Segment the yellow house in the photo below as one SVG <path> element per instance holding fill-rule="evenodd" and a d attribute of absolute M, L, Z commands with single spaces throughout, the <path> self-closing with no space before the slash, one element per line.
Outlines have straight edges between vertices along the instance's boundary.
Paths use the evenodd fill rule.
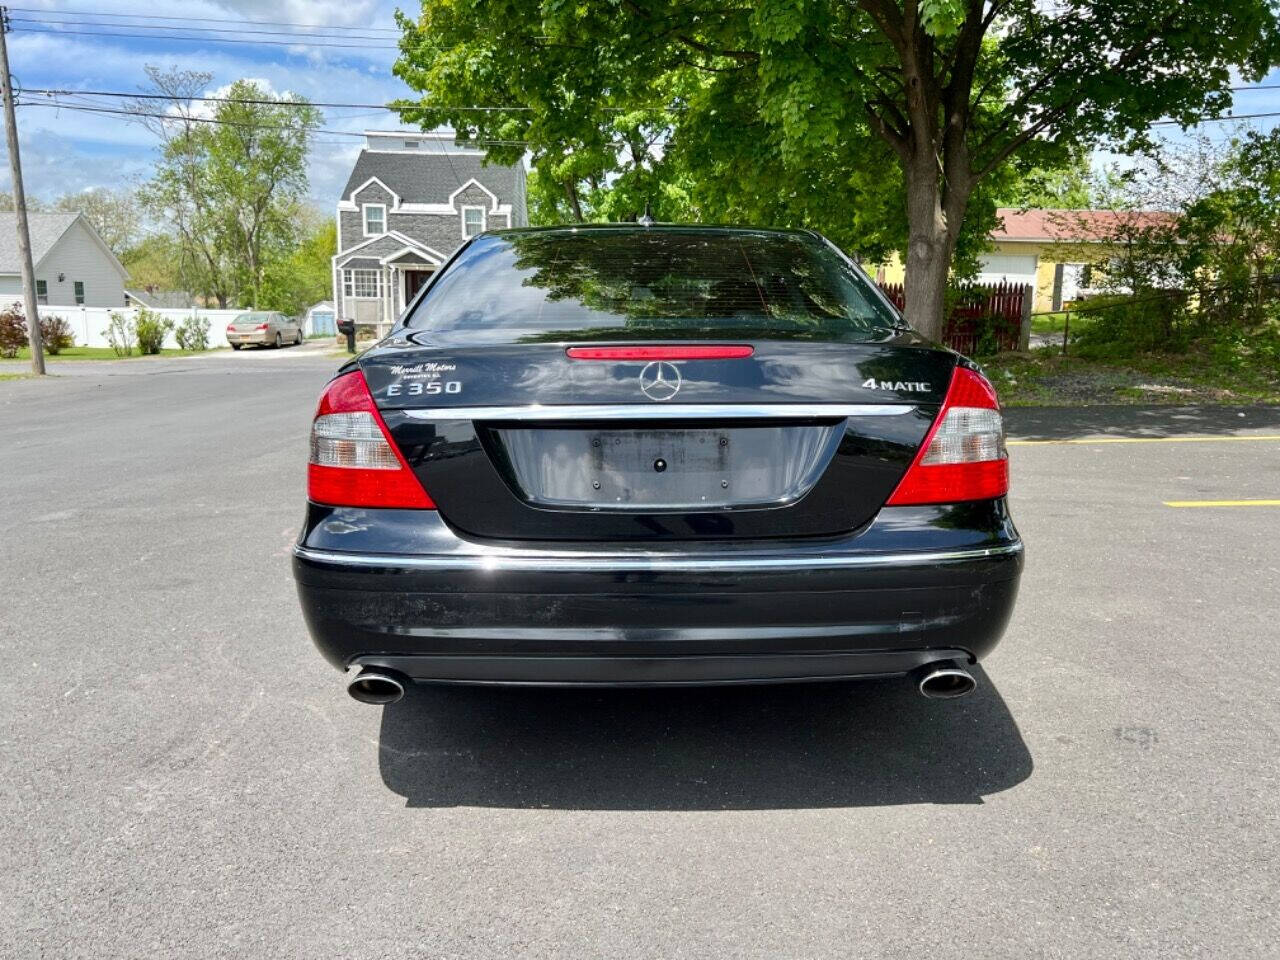
<path fill-rule="evenodd" d="M 993 249 L 980 257 L 980 269 L 977 279 L 980 283 L 1006 283 L 1035 286 L 1034 311 L 1042 312 L 1060 309 L 1092 290 L 1094 267 L 1107 264 L 1118 250 L 1118 238 L 1132 229 L 1137 218 L 1141 226 L 1172 216 L 1164 213 L 1093 210 L 1058 210 L 1001 208 L 997 212 L 1002 224 L 990 235 Z M 878 282 L 893 284 L 903 283 L 904 269 L 897 256 L 876 270 Z"/>

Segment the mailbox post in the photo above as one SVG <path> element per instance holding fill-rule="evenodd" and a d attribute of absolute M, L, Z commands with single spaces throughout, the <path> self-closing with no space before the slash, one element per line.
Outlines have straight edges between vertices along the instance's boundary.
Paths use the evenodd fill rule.
<path fill-rule="evenodd" d="M 356 326 L 354 320 L 345 319 L 338 322 L 337 327 L 339 332 L 345 336 L 347 341 L 347 349 L 348 353 L 353 354 L 356 352 L 355 339 Z"/>

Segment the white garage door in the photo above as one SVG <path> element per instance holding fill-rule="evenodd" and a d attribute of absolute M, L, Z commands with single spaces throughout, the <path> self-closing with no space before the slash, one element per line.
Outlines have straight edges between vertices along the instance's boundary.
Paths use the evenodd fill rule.
<path fill-rule="evenodd" d="M 1037 259 L 1036 255 L 1023 255 L 991 254 L 980 257 L 980 269 L 977 280 L 982 283 L 994 283 L 1005 282 L 1021 285 L 1035 283 Z"/>

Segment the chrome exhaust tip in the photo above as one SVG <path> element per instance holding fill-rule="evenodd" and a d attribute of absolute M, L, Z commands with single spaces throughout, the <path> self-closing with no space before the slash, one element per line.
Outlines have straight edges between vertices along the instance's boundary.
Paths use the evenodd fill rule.
<path fill-rule="evenodd" d="M 406 678 L 392 672 L 375 669 L 364 669 L 347 683 L 347 691 L 351 697 L 359 702 L 376 705 L 385 705 L 397 702 L 403 697 L 405 692 Z"/>
<path fill-rule="evenodd" d="M 976 679 L 956 661 L 941 661 L 923 668 L 918 684 L 918 691 L 927 698 L 936 699 L 954 699 L 971 694 L 977 687 Z"/>

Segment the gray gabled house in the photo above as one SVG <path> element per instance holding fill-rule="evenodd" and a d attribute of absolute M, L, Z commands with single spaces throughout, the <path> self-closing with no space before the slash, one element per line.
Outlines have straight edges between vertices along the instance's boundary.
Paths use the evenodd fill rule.
<path fill-rule="evenodd" d="M 362 324 L 377 324 L 383 333 L 430 276 L 468 238 L 484 230 L 527 225 L 526 178 L 522 163 L 511 166 L 484 165 L 482 152 L 455 145 L 452 134 L 370 131 L 337 206 L 337 254 L 333 259 L 335 303 L 338 316 Z"/>
<path fill-rule="evenodd" d="M 37 304 L 51 306 L 122 307 L 126 304 L 125 285 L 129 274 L 86 217 L 78 213 L 28 213 L 31 254 L 34 268 Z M 22 298 L 23 292 L 16 228 L 16 215 L 11 212 L 0 213 L 0 305 L 6 306 Z"/>

